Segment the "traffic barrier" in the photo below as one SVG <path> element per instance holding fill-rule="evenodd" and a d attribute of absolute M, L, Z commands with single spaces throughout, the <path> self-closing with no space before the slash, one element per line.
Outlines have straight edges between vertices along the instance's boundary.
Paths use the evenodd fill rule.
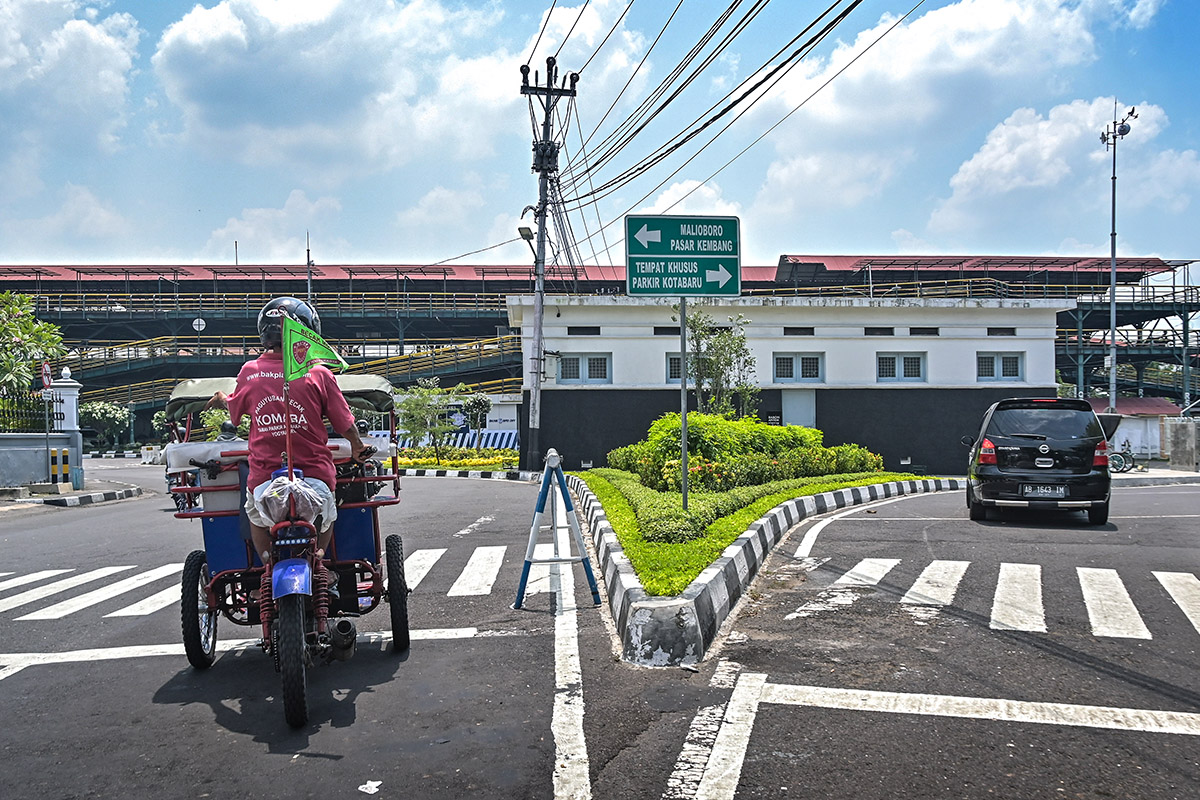
<path fill-rule="evenodd" d="M 67 483 L 69 479 L 69 449 L 50 449 L 50 479 L 52 484 Z"/>

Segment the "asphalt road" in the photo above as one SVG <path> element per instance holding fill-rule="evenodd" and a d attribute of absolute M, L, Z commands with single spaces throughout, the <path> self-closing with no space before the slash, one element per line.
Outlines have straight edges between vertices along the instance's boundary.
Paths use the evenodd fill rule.
<path fill-rule="evenodd" d="M 199 523 L 174 519 L 162 494 L 80 508 L 24 508 L 0 511 L 0 715 L 6 790 L 18 797 L 350 797 L 708 797 L 1193 797 L 1200 778 L 1199 613 L 1188 601 L 1200 570 L 1200 486 L 1118 489 L 1109 526 L 1091 528 L 1080 514 L 1040 520 L 1016 514 L 971 524 L 960 493 L 921 495 L 808 520 L 778 547 L 709 659 L 697 671 L 636 669 L 617 661 L 607 610 L 594 608 L 580 568 L 558 570 L 565 602 L 557 602 L 551 575 L 538 578 L 523 610 L 512 610 L 537 486 L 503 481 L 405 478 L 401 505 L 381 510 L 385 533 L 402 533 L 408 562 L 413 647 L 399 656 L 386 648 L 387 609 L 361 618 L 364 639 L 354 659 L 309 671 L 310 726 L 295 732 L 284 724 L 276 676 L 267 657 L 253 646 L 231 649 L 207 672 L 192 671 L 179 650 L 178 565 L 200 542 Z M 161 469 L 104 462 L 91 471 L 161 492 Z M 100 569 L 113 572 L 40 597 L 37 590 Z M 251 639 L 255 632 L 221 621 L 220 641 Z M 146 582 L 101 598 L 96 592 L 130 580 Z"/>

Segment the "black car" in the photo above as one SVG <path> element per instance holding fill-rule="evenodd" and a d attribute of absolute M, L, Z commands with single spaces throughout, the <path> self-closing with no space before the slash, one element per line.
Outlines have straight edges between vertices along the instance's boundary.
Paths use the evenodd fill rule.
<path fill-rule="evenodd" d="M 1108 444 L 1099 420 L 1086 400 L 1067 398 L 1015 398 L 1002 400 L 992 405 L 985 414 L 977 437 L 963 436 L 962 443 L 970 448 L 966 500 L 971 520 L 983 520 L 989 507 L 1026 507 L 1036 509 L 1067 509 L 1086 510 L 1090 524 L 1099 525 L 1108 522 L 1111 480 L 1108 463 Z"/>

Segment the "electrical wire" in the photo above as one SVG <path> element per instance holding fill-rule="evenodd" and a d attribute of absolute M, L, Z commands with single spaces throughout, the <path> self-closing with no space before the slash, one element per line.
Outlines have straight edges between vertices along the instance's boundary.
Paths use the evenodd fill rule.
<path fill-rule="evenodd" d="M 584 0 L 579 12 L 573 24 L 564 37 L 554 55 L 556 60 L 572 34 L 586 10 L 590 0 Z"/>
<path fill-rule="evenodd" d="M 625 8 L 614 24 L 599 45 L 577 73 L 581 74 L 598 54 L 621 23 L 636 0 L 629 0 Z"/>
<path fill-rule="evenodd" d="M 527 67 L 532 60 L 534 54 L 540 41 L 546 30 L 557 0 L 552 0 L 551 5 L 545 16 L 541 29 L 536 40 L 525 63 Z"/>

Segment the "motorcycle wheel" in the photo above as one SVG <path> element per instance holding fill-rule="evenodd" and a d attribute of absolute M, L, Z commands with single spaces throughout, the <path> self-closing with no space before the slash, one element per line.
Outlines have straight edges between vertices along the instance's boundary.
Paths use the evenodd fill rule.
<path fill-rule="evenodd" d="M 167 481 L 168 491 L 178 512 L 183 512 L 187 511 L 187 505 L 188 499 L 186 495 L 169 491 L 173 487 L 182 485 L 177 476 L 173 475 L 169 475 Z"/>
<path fill-rule="evenodd" d="M 276 646 L 278 650 L 277 655 L 281 676 L 285 718 L 289 725 L 296 728 L 304 726 L 308 720 L 307 693 L 307 650 L 305 634 L 305 595 L 287 595 L 279 600 L 278 606 Z"/>
<path fill-rule="evenodd" d="M 189 554 L 184 565 L 182 583 L 181 612 L 182 635 L 187 659 L 193 667 L 200 670 L 207 669 L 214 663 L 216 648 L 218 612 L 207 604 L 206 588 L 211 577 L 207 564 L 205 550 L 196 550 Z"/>
<path fill-rule="evenodd" d="M 401 652 L 410 648 L 410 638 L 408 612 L 408 596 L 409 592 L 404 573 L 404 559 L 402 541 L 400 535 L 392 534 L 385 539 L 385 549 L 388 586 L 387 595 L 391 615 L 393 646 L 394 652 Z"/>

